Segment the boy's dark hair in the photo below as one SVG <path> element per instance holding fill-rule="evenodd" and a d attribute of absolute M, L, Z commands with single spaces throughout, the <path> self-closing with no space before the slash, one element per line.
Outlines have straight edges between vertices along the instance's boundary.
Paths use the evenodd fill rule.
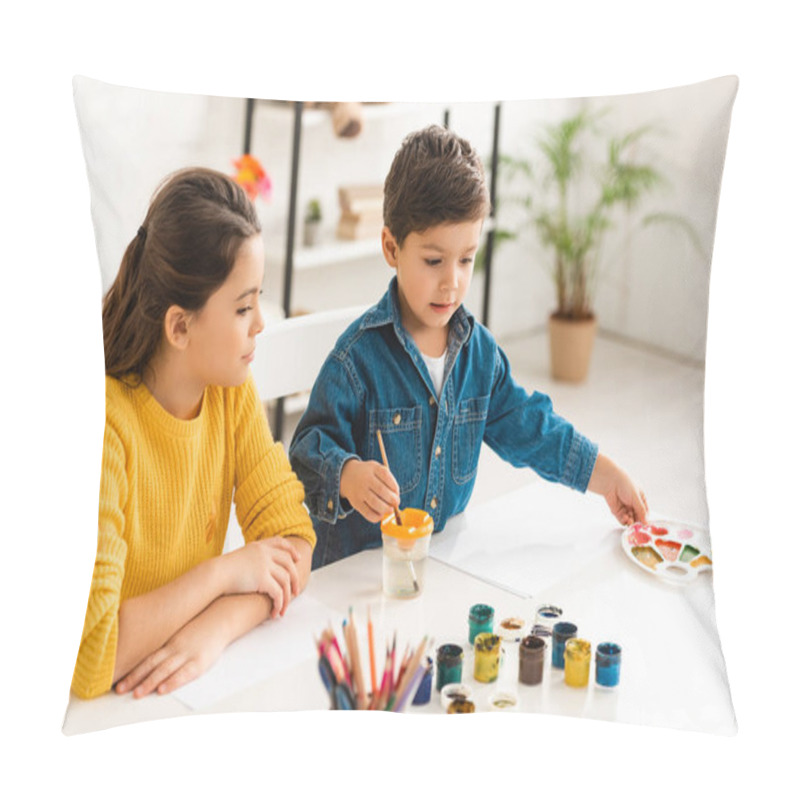
<path fill-rule="evenodd" d="M 163 324 L 168 308 L 174 304 L 190 312 L 202 309 L 211 294 L 223 284 L 232 270 L 240 246 L 249 237 L 260 232 L 261 228 L 254 206 L 240 185 L 222 173 L 204 168 L 187 168 L 169 175 L 156 190 L 143 223 L 125 251 L 118 274 L 104 298 L 102 314 L 106 374 L 114 377 L 133 376 L 135 382 L 139 380 L 161 341 Z"/>
<path fill-rule="evenodd" d="M 409 232 L 421 232 L 441 223 L 471 221 L 485 218 L 490 210 L 490 201 L 483 166 L 477 154 L 469 142 L 437 124 L 407 135 L 395 156 L 384 184 L 383 216 L 385 224 L 401 248 Z"/>

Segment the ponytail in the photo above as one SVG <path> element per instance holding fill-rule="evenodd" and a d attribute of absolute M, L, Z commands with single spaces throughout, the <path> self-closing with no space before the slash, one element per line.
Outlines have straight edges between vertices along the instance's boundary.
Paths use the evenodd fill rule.
<path fill-rule="evenodd" d="M 261 230 L 253 205 L 241 187 L 222 173 L 202 168 L 189 168 L 170 175 L 155 192 L 143 224 L 125 250 L 117 276 L 104 298 L 102 313 L 106 374 L 139 383 L 162 338 L 165 315 L 170 306 L 176 305 L 188 311 L 199 311 L 229 275 L 242 242 Z"/>

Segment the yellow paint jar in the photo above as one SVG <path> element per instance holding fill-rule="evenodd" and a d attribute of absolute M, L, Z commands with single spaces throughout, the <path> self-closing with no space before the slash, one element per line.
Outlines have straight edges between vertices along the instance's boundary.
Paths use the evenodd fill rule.
<path fill-rule="evenodd" d="M 501 641 L 500 637 L 490 632 L 477 633 L 474 642 L 474 679 L 480 682 L 487 683 L 495 681 L 498 677 L 499 672 L 500 650 Z"/>
<path fill-rule="evenodd" d="M 574 638 L 567 641 L 565 647 L 564 659 L 565 665 L 565 683 L 570 686 L 579 688 L 588 686 L 591 661 L 591 644 L 587 640 Z"/>

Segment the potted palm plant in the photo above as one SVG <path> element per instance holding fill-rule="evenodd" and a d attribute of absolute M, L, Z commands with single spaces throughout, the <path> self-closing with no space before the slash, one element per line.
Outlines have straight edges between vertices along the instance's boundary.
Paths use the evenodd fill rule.
<path fill-rule="evenodd" d="M 633 156 L 636 144 L 651 132 L 649 126 L 641 127 L 619 136 L 607 135 L 599 131 L 597 116 L 582 111 L 545 129 L 536 143 L 540 158 L 535 167 L 529 160 L 506 157 L 502 163 L 508 174 L 521 174 L 534 179 L 535 191 L 515 200 L 522 202 L 542 244 L 551 257 L 549 267 L 556 291 L 556 307 L 549 319 L 551 370 L 553 377 L 560 380 L 581 381 L 587 376 L 597 325 L 593 304 L 600 250 L 605 236 L 618 223 L 621 210 L 632 211 L 645 195 L 664 179 L 652 165 L 636 160 Z M 667 221 L 676 222 L 690 229 L 689 224 L 674 215 L 661 213 L 648 215 L 641 222 Z"/>

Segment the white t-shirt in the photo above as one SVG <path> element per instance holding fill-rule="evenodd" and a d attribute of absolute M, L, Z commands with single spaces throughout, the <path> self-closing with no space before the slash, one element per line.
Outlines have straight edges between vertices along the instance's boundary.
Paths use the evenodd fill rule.
<path fill-rule="evenodd" d="M 443 384 L 445 362 L 447 351 L 439 357 L 434 358 L 421 354 L 430 372 L 437 398 L 440 397 Z"/>

